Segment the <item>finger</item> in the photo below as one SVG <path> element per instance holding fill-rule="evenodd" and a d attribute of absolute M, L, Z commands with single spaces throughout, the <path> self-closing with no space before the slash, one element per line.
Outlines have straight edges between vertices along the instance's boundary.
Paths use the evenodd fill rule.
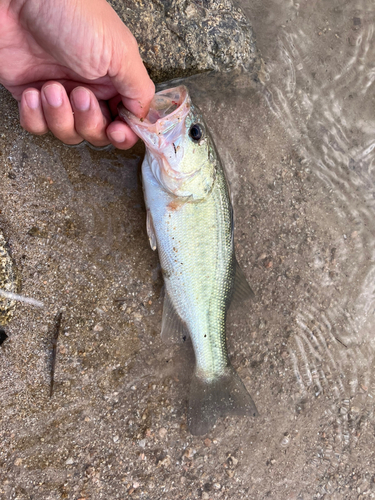
<path fill-rule="evenodd" d="M 127 124 L 118 120 L 116 120 L 110 124 L 107 129 L 107 135 L 109 139 L 114 146 L 119 149 L 128 149 L 132 147 L 139 139 L 137 135 L 133 132 Z"/>
<path fill-rule="evenodd" d="M 67 144 L 79 144 L 83 139 L 76 131 L 74 125 L 74 117 L 71 105 L 69 99 L 63 86 L 57 82 L 48 82 L 42 87 L 41 94 L 41 99 L 44 115 L 49 129 L 58 139 Z"/>
<path fill-rule="evenodd" d="M 137 43 L 134 37 L 125 25 L 122 25 L 122 43 L 117 43 L 119 49 L 112 61 L 108 73 L 111 78 L 113 84 L 118 92 L 122 97 L 123 105 L 138 117 L 144 117 L 147 115 L 151 101 L 155 93 L 155 87 L 149 76 L 140 56 Z"/>
<path fill-rule="evenodd" d="M 96 146 L 104 146 L 110 143 L 106 133 L 106 129 L 111 120 L 110 117 L 110 112 L 106 106 L 101 107 L 95 95 L 87 88 L 80 86 L 77 87 L 71 92 L 70 99 L 74 113 L 74 117 L 75 129 L 79 136 Z"/>
<path fill-rule="evenodd" d="M 42 135 L 48 132 L 48 127 L 43 112 L 41 103 L 40 92 L 33 88 L 27 88 L 22 94 L 19 106 L 20 118 L 20 124 L 24 129 L 33 134 Z"/>

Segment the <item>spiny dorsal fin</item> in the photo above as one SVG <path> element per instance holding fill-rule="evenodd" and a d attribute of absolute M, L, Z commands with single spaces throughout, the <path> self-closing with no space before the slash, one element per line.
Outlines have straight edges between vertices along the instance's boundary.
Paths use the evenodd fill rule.
<path fill-rule="evenodd" d="M 246 278 L 243 272 L 238 263 L 236 257 L 234 262 L 235 268 L 235 277 L 233 293 L 232 298 L 232 304 L 235 305 L 249 299 L 255 299 L 255 295 L 253 291 L 248 283 Z"/>
<path fill-rule="evenodd" d="M 162 327 L 161 334 L 162 340 L 166 343 L 170 343 L 179 344 L 184 343 L 187 339 L 189 335 L 187 328 L 185 324 L 181 319 L 175 310 L 173 305 L 167 292 L 165 292 L 164 302 L 163 306 Z"/>

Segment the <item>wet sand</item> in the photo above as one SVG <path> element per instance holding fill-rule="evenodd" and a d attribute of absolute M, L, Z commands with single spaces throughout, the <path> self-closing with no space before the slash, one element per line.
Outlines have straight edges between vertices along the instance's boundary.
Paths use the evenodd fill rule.
<path fill-rule="evenodd" d="M 243 75 L 193 77 L 187 82 L 194 101 L 202 110 L 228 173 L 235 213 L 235 239 L 238 258 L 258 300 L 229 314 L 228 339 L 231 360 L 255 401 L 260 414 L 257 419 L 223 418 L 206 437 L 191 437 L 186 427 L 186 408 L 193 357 L 191 346 L 169 347 L 161 343 L 162 280 L 157 255 L 150 249 L 145 227 L 145 212 L 138 172 L 143 150 L 141 145 L 129 153 L 65 147 L 51 136 L 31 137 L 19 127 L 15 102 L 1 89 L 0 106 L 4 111 L 0 126 L 1 226 L 22 277 L 22 294 L 44 302 L 44 309 L 19 304 L 6 331 L 9 337 L 0 348 L 0 389 L 2 396 L 0 423 L 0 498 L 9 499 L 213 499 L 351 499 L 375 497 L 374 444 L 374 312 L 373 287 L 374 266 L 373 91 L 372 78 L 374 9 L 370 2 L 287 4 L 277 1 L 242 5 L 252 20 L 266 64 L 263 84 Z M 55 316 L 62 311 L 62 323 L 57 345 L 54 392 L 50 398 L 50 375 Z"/>

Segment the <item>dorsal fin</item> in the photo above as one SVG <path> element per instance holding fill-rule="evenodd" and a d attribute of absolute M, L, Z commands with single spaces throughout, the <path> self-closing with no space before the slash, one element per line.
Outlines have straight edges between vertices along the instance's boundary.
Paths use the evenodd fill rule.
<path fill-rule="evenodd" d="M 255 299 L 255 295 L 253 291 L 248 283 L 246 278 L 244 274 L 237 261 L 236 257 L 234 257 L 235 272 L 235 276 L 234 287 L 232 297 L 232 304 L 235 305 L 249 299 Z"/>

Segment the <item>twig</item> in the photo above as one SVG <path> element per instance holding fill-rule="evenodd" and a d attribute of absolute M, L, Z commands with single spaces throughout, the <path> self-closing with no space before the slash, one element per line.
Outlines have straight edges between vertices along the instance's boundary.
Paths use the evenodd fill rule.
<path fill-rule="evenodd" d="M 335 336 L 335 339 L 346 348 L 348 347 L 346 344 L 342 342 L 339 338 Z"/>
<path fill-rule="evenodd" d="M 52 334 L 52 348 L 51 365 L 51 369 L 50 374 L 51 372 L 50 391 L 50 398 L 53 394 L 54 383 L 54 379 L 56 359 L 57 349 L 57 343 L 60 331 L 62 316 L 62 311 L 56 314 L 54 320 L 54 324 Z"/>
<path fill-rule="evenodd" d="M 26 303 L 33 305 L 37 307 L 44 307 L 43 303 L 35 299 L 27 297 L 0 289 L 0 296 L 12 300 L 14 300 Z"/>

